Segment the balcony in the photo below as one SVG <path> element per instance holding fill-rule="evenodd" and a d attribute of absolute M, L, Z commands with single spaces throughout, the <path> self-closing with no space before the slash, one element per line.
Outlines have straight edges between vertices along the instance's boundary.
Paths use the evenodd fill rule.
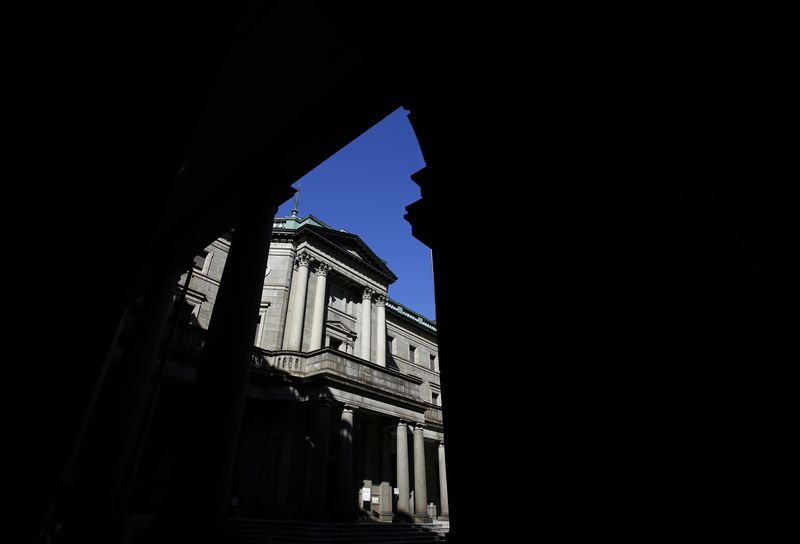
<path fill-rule="evenodd" d="M 420 387 L 422 380 L 414 376 L 404 375 L 396 371 L 382 367 L 334 349 L 326 348 L 309 353 L 301 353 L 293 351 L 276 351 L 272 352 L 255 348 L 251 360 L 253 369 L 262 373 L 276 375 L 285 375 L 304 378 L 311 378 L 315 376 L 323 376 L 377 390 L 383 393 L 417 401 L 421 400 Z"/>
<path fill-rule="evenodd" d="M 305 379 L 321 377 L 367 389 L 371 389 L 386 395 L 413 402 L 422 402 L 420 386 L 423 381 L 420 377 L 405 374 L 389 368 L 382 367 L 349 354 L 330 348 L 325 348 L 307 353 L 292 351 L 269 351 L 254 347 L 251 357 L 251 367 L 255 373 L 270 376 L 284 376 Z M 177 327 L 170 347 L 193 359 L 201 355 L 206 331 L 195 327 Z"/>

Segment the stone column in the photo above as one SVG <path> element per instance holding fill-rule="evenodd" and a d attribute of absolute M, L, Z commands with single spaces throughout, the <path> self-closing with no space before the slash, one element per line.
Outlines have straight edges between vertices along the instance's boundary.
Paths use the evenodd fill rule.
<path fill-rule="evenodd" d="M 309 254 L 305 252 L 301 252 L 296 258 L 295 263 L 298 268 L 297 272 L 295 276 L 297 283 L 294 299 L 292 301 L 292 316 L 289 339 L 287 349 L 291 350 L 300 351 L 302 346 L 302 337 L 309 271 L 310 258 Z"/>
<path fill-rule="evenodd" d="M 317 264 L 316 271 L 317 276 L 312 323 L 309 351 L 313 351 L 321 348 L 323 335 L 324 323 L 324 318 L 326 306 L 326 281 L 330 266 L 321 262 Z"/>
<path fill-rule="evenodd" d="M 303 404 L 297 403 L 288 406 L 288 412 L 284 418 L 283 427 L 284 442 L 279 461 L 279 472 L 277 480 L 277 500 L 270 501 L 271 506 L 278 505 L 280 513 L 295 513 L 298 507 L 297 500 L 300 495 L 295 477 L 297 470 L 297 453 L 300 447 L 300 439 L 305 436 L 305 422 L 303 416 Z"/>
<path fill-rule="evenodd" d="M 380 442 L 379 427 L 374 423 L 367 423 L 364 427 L 365 432 L 364 463 L 365 477 L 370 479 L 379 484 L 381 480 L 381 476 L 379 467 L 380 457 Z"/>
<path fill-rule="evenodd" d="M 119 455 L 110 455 L 110 447 L 103 448 L 103 455 L 117 461 L 112 479 L 116 497 L 124 500 L 132 484 L 130 477 L 137 460 L 137 447 L 142 447 L 143 432 L 147 427 L 148 409 L 158 388 L 159 361 L 158 350 L 164 340 L 170 308 L 173 312 L 173 328 L 181 310 L 176 304 L 184 299 L 172 300 L 180 274 L 179 268 L 172 266 L 155 273 L 136 322 L 134 336 L 131 340 L 131 348 L 125 353 L 118 366 L 120 374 L 116 375 L 119 395 L 114 396 L 118 406 L 124 407 L 119 414 L 124 417 L 113 422 L 114 429 L 103 432 L 103 444 L 107 446 L 115 444 L 119 447 Z M 121 436 L 120 443 L 114 440 L 115 435 Z M 190 281 L 192 274 L 188 273 L 186 283 Z"/>
<path fill-rule="evenodd" d="M 387 427 L 381 429 L 381 481 L 391 482 L 391 427 Z"/>
<path fill-rule="evenodd" d="M 397 507 L 397 517 L 402 521 L 411 521 L 410 502 L 409 459 L 408 458 L 408 429 L 406 421 L 400 420 L 397 427 L 397 450 L 396 454 L 397 470 L 397 485 L 399 492 Z"/>
<path fill-rule="evenodd" d="M 418 523 L 428 523 L 431 521 L 427 511 L 427 492 L 426 488 L 427 482 L 426 475 L 425 454 L 423 432 L 423 425 L 417 424 L 414 430 L 414 474 L 415 484 L 414 489 L 415 499 L 414 503 L 415 505 L 414 520 Z"/>
<path fill-rule="evenodd" d="M 440 491 L 440 502 L 438 520 L 449 520 L 449 507 L 447 485 L 445 454 L 445 446 L 443 441 L 439 443 L 438 452 L 439 473 Z"/>
<path fill-rule="evenodd" d="M 339 430 L 339 493 L 339 503 L 340 515 L 346 519 L 353 518 L 355 514 L 354 508 L 356 488 L 353 485 L 353 443 L 355 430 L 354 425 L 354 408 L 346 404 L 342 411 Z"/>
<path fill-rule="evenodd" d="M 87 460 L 93 467 L 111 468 L 107 474 L 99 474 L 98 483 L 110 494 L 106 496 L 98 489 L 93 491 L 95 497 L 106 506 L 113 502 L 124 500 L 128 475 L 135 460 L 135 453 L 147 415 L 148 402 L 153 394 L 159 360 L 158 351 L 164 339 L 169 315 L 174 305 L 173 297 L 181 272 L 179 267 L 165 264 L 155 268 L 141 308 L 137 314 L 132 336 L 129 340 L 129 345 L 122 357 L 109 371 L 105 386 L 112 393 L 107 395 L 105 405 L 100 407 L 106 416 L 99 420 L 107 425 L 95 431 L 95 443 L 100 446 L 98 450 L 99 458 Z M 114 508 L 121 508 L 123 504 L 115 503 Z"/>
<path fill-rule="evenodd" d="M 306 473 L 306 481 L 303 505 L 306 513 L 311 519 L 319 519 L 323 517 L 326 511 L 327 483 L 327 472 L 330 430 L 330 414 L 331 402 L 324 398 L 319 404 L 317 415 L 317 422 L 315 432 L 304 438 L 310 450 L 309 456 L 311 461 L 311 467 Z"/>
<path fill-rule="evenodd" d="M 226 516 L 229 506 L 229 496 L 239 438 L 253 351 L 253 345 L 267 262 L 274 216 L 278 204 L 291 195 L 288 187 L 283 194 L 267 198 L 253 196 L 243 200 L 241 216 L 234 233 L 209 326 L 194 388 L 192 420 L 188 424 L 188 439 L 185 444 L 184 459 L 175 485 L 182 497 L 171 501 L 170 508 L 177 508 L 197 522 L 196 527 L 216 524 Z"/>
<path fill-rule="evenodd" d="M 382 366 L 386 367 L 386 330 L 385 305 L 387 298 L 385 294 L 378 294 L 375 299 L 377 318 L 376 341 L 376 363 Z"/>
<path fill-rule="evenodd" d="M 371 299 L 374 291 L 369 287 L 365 287 L 362 296 L 361 336 L 360 351 L 360 357 L 368 361 L 371 361 Z"/>

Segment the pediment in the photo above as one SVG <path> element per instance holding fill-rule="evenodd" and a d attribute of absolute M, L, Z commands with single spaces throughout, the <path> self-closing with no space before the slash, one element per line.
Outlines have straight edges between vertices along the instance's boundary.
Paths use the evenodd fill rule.
<path fill-rule="evenodd" d="M 337 331 L 344 335 L 352 337 L 356 337 L 357 335 L 354 329 L 353 329 L 345 323 L 341 321 L 337 320 L 330 320 L 326 322 L 326 327 Z"/>
<path fill-rule="evenodd" d="M 336 231 L 332 229 L 313 226 L 306 226 L 301 229 L 312 233 L 334 247 L 340 252 L 348 255 L 385 276 L 392 282 L 396 281 L 397 277 L 388 267 L 385 261 L 381 259 L 356 235 L 342 231 Z"/>

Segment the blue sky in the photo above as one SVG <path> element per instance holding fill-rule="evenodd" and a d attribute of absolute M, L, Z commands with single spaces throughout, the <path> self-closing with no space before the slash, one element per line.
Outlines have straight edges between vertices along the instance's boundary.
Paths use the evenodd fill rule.
<path fill-rule="evenodd" d="M 389 289 L 390 297 L 429 318 L 435 319 L 430 250 L 411 235 L 411 226 L 404 220 L 405 206 L 420 199 L 419 187 L 410 179 L 410 175 L 425 166 L 416 137 L 407 118 L 407 112 L 401 107 L 299 180 L 300 188 L 299 216 L 303 217 L 311 213 L 335 229 L 342 229 L 360 236 L 399 278 Z M 278 216 L 288 216 L 292 207 L 293 199 L 279 207 Z"/>

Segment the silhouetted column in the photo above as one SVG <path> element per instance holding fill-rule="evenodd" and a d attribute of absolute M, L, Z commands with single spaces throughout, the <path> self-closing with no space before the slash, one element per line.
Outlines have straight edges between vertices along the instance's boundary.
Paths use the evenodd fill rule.
<path fill-rule="evenodd" d="M 326 281 L 327 275 L 331 267 L 324 263 L 318 263 L 316 269 L 317 276 L 313 310 L 311 334 L 309 351 L 320 349 L 322 346 L 322 342 L 324 326 L 324 318 L 326 306 Z"/>
<path fill-rule="evenodd" d="M 235 229 L 198 368 L 195 391 L 196 397 L 196 419 L 192 430 L 197 436 L 197 442 L 192 442 L 187 467 L 180 470 L 191 469 L 195 474 L 184 474 L 187 495 L 185 508 L 192 509 L 191 515 L 202 525 L 215 523 L 225 517 L 229 503 L 229 496 L 245 401 L 258 316 L 277 200 L 257 199 L 254 194 L 252 199 L 243 201 L 242 216 Z"/>
<path fill-rule="evenodd" d="M 346 519 L 354 517 L 355 513 L 354 507 L 356 490 L 353 484 L 353 454 L 354 424 L 354 408 L 346 404 L 342 411 L 339 430 L 340 441 L 339 442 L 339 487 L 340 495 L 338 504 L 341 516 Z"/>
<path fill-rule="evenodd" d="M 277 505 L 280 512 L 287 513 L 295 513 L 297 506 L 296 498 L 300 495 L 294 478 L 296 473 L 296 459 L 300 438 L 305 435 L 305 428 L 301 403 L 289 405 L 287 414 L 283 423 L 283 431 L 284 439 L 279 464 L 279 470 L 277 488 L 277 497 L 272 504 Z"/>
<path fill-rule="evenodd" d="M 289 339 L 287 349 L 291 350 L 300 351 L 302 344 L 302 337 L 309 271 L 310 258 L 309 254 L 305 252 L 301 252 L 297 257 L 295 261 L 298 268 L 295 278 L 297 285 L 295 291 L 295 296 L 292 302 L 292 316 Z"/>
<path fill-rule="evenodd" d="M 381 429 L 381 481 L 391 482 L 391 428 L 387 427 Z"/>
<path fill-rule="evenodd" d="M 438 452 L 439 473 L 440 493 L 440 503 L 438 519 L 441 520 L 449 520 L 449 509 L 447 485 L 445 454 L 445 446 L 443 441 L 439 443 Z"/>
<path fill-rule="evenodd" d="M 427 512 L 427 495 L 426 484 L 427 486 L 423 426 L 420 424 L 416 424 L 414 431 L 414 473 L 415 485 L 414 489 L 415 499 L 415 509 L 414 518 L 416 523 L 426 523 L 431 522 Z"/>
<path fill-rule="evenodd" d="M 361 332 L 360 357 L 370 362 L 371 358 L 371 299 L 374 291 L 371 288 L 367 287 L 363 289 L 362 298 Z"/>
<path fill-rule="evenodd" d="M 130 465 L 146 411 L 149 397 L 154 388 L 153 380 L 158 364 L 158 350 L 164 340 L 168 318 L 173 305 L 173 298 L 181 272 L 180 267 L 167 265 L 157 268 L 154 272 L 140 312 L 137 316 L 130 345 L 120 361 L 116 383 L 123 386 L 119 389 L 118 406 L 122 407 L 119 420 L 115 422 L 116 429 L 112 432 L 120 437 L 119 450 L 121 454 L 114 475 L 114 484 L 119 492 L 125 484 L 125 477 Z"/>
<path fill-rule="evenodd" d="M 381 476 L 379 471 L 380 453 L 380 437 L 378 425 L 371 422 L 364 425 L 365 443 L 364 451 L 365 455 L 364 463 L 365 477 L 372 480 L 378 485 L 381 480 Z"/>
<path fill-rule="evenodd" d="M 122 512 L 126 485 L 153 387 L 158 361 L 157 353 L 165 335 L 166 327 L 181 270 L 170 262 L 155 265 L 140 309 L 137 313 L 133 330 L 121 359 L 110 366 L 99 397 L 83 450 L 77 460 L 78 491 L 99 505 L 92 514 L 100 517 L 119 516 Z"/>
<path fill-rule="evenodd" d="M 377 316 L 376 341 L 376 363 L 382 366 L 386 367 L 386 328 L 385 305 L 387 298 L 385 294 L 378 294 L 375 299 Z"/>
<path fill-rule="evenodd" d="M 318 519 L 323 516 L 326 510 L 327 484 L 327 471 L 329 447 L 330 425 L 330 416 L 331 402 L 324 398 L 318 405 L 316 429 L 311 436 L 306 437 L 306 441 L 311 449 L 311 466 L 307 473 L 304 501 L 304 510 L 311 518 Z"/>
<path fill-rule="evenodd" d="M 400 420 L 397 427 L 397 449 L 396 453 L 397 471 L 397 485 L 399 492 L 397 507 L 397 515 L 404 521 L 410 520 L 410 488 L 409 469 L 408 446 L 408 429 L 406 421 Z"/>

